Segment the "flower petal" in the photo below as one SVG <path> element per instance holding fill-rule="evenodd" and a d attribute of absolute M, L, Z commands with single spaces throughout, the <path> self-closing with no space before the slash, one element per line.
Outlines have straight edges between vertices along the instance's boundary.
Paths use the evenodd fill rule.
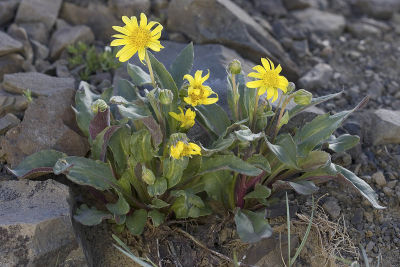
<path fill-rule="evenodd" d="M 163 48 L 165 48 L 159 43 L 153 42 L 149 42 L 151 43 L 147 46 L 154 51 L 158 52 Z"/>
<path fill-rule="evenodd" d="M 143 13 L 141 13 L 140 16 L 140 27 L 146 27 L 147 25 L 147 18 L 145 14 Z"/>
<path fill-rule="evenodd" d="M 279 76 L 278 80 L 279 78 L 278 84 L 280 85 L 278 86 L 280 90 L 281 89 L 284 92 L 286 93 L 287 92 L 287 88 L 289 83 L 287 79 L 283 76 Z"/>
<path fill-rule="evenodd" d="M 145 58 L 146 50 L 143 48 L 142 48 L 138 50 L 138 55 L 141 62 L 143 63 L 143 61 Z"/>
<path fill-rule="evenodd" d="M 163 28 L 163 27 L 160 23 L 158 26 L 151 31 L 151 35 L 154 36 L 160 33 L 161 33 L 161 32 Z"/>
<path fill-rule="evenodd" d="M 248 74 L 248 77 L 251 77 L 261 79 L 263 75 L 260 73 L 256 72 L 252 72 Z"/>
<path fill-rule="evenodd" d="M 255 70 L 260 73 L 265 73 L 266 71 L 261 65 L 257 65 L 255 66 L 251 69 Z"/>
<path fill-rule="evenodd" d="M 207 98 L 203 100 L 202 103 L 203 105 L 207 105 L 216 103 L 218 100 L 218 98 Z"/>
<path fill-rule="evenodd" d="M 194 80 L 193 76 L 192 76 L 188 74 L 187 74 L 185 75 L 184 75 L 183 79 L 189 80 L 187 81 L 191 84 L 192 84 Z"/>
<path fill-rule="evenodd" d="M 210 71 L 208 70 L 207 76 L 206 74 L 205 76 L 201 78 L 201 83 L 203 83 L 208 79 L 210 75 Z"/>
<path fill-rule="evenodd" d="M 127 28 L 118 26 L 112 26 L 112 28 L 116 31 L 120 32 L 121 33 L 129 36 L 130 34 L 130 32 Z"/>
<path fill-rule="evenodd" d="M 282 70 L 282 68 L 280 64 L 276 67 L 275 72 L 279 74 Z"/>
<path fill-rule="evenodd" d="M 133 26 L 135 27 L 133 28 L 138 28 L 139 27 L 137 17 L 135 16 L 131 16 L 131 19 L 130 17 Z"/>
<path fill-rule="evenodd" d="M 275 93 L 275 89 L 271 88 L 267 88 L 266 92 L 267 90 L 267 99 L 269 99 L 273 97 Z"/>
<path fill-rule="evenodd" d="M 279 95 L 278 90 L 274 90 L 274 93 L 273 98 L 271 102 L 272 103 L 276 101 Z"/>
<path fill-rule="evenodd" d="M 160 23 L 154 21 L 150 21 L 146 27 L 148 30 L 152 30 L 150 29 L 155 25 Z"/>
<path fill-rule="evenodd" d="M 254 80 L 256 81 L 251 81 L 246 83 L 246 86 L 249 88 L 258 88 L 262 86 L 263 85 L 263 81 L 261 80 Z"/>
<path fill-rule="evenodd" d="M 202 70 L 197 70 L 195 74 L 194 78 L 196 82 L 200 82 L 202 77 Z"/>
<path fill-rule="evenodd" d="M 127 45 L 129 42 L 129 40 L 123 39 L 116 39 L 112 41 L 110 45 L 111 46 L 116 46 Z"/>
<path fill-rule="evenodd" d="M 268 87 L 260 87 L 258 90 L 258 95 L 262 95 L 266 92 L 267 88 Z"/>
<path fill-rule="evenodd" d="M 131 48 L 127 48 L 127 50 L 123 53 L 120 55 L 119 60 L 121 62 L 125 62 L 131 58 L 137 51 L 138 50 L 132 47 Z"/>
<path fill-rule="evenodd" d="M 261 61 L 263 66 L 266 70 L 270 70 L 272 69 L 270 63 L 268 62 L 270 61 L 265 58 L 261 58 Z"/>

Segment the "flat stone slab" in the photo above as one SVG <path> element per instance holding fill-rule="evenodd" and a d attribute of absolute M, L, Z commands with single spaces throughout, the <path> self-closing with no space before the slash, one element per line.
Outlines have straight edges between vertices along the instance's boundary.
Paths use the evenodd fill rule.
<path fill-rule="evenodd" d="M 1 56 L 12 53 L 22 51 L 23 48 L 23 44 L 20 42 L 9 36 L 9 35 L 5 33 L 0 31 L 0 56 Z"/>
<path fill-rule="evenodd" d="M 58 13 L 61 7 L 62 0 L 22 0 L 17 11 L 15 20 L 17 23 L 26 22 L 41 22 L 46 25 L 47 29 L 51 29 L 57 19 Z"/>
<path fill-rule="evenodd" d="M 58 93 L 67 89 L 74 89 L 75 87 L 73 78 L 60 78 L 47 75 L 41 73 L 33 72 L 28 72 L 24 73 L 20 73 L 8 74 L 4 75 L 3 84 L 4 90 L 10 92 L 10 93 L 21 94 L 26 90 L 31 90 L 33 96 L 49 96 L 55 93 Z"/>
<path fill-rule="evenodd" d="M 53 180 L 40 181 L 22 180 L 14 180 L 0 181 L 0 266 L 86 266 L 85 259 L 76 239 L 72 225 L 69 204 L 70 193 L 68 187 Z M 75 264 L 70 262 L 69 255 L 75 253 L 80 251 L 80 256 L 74 258 Z"/>

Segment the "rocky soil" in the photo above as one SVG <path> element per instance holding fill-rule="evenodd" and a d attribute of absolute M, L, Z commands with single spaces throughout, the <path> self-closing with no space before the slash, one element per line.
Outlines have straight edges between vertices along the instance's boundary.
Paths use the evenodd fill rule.
<path fill-rule="evenodd" d="M 355 245 L 365 248 L 369 261 L 375 264 L 380 256 L 381 266 L 400 266 L 400 74 L 400 2 L 396 0 L 133 0 L 98 0 L 94 1 L 54 0 L 0 0 L 0 153 L 2 160 L 0 183 L 0 228 L 1 234 L 0 265 L 12 266 L 43 263 L 44 255 L 60 254 L 57 260 L 59 266 L 85 266 L 82 250 L 72 228 L 68 207 L 69 192 L 65 186 L 57 182 L 43 181 L 28 182 L 12 180 L 5 166 L 16 166 L 25 156 L 45 148 L 52 148 L 74 155 L 84 156 L 88 151 L 88 144 L 77 128 L 71 108 L 74 94 L 80 82 L 79 77 L 68 65 L 66 47 L 79 41 L 95 45 L 100 51 L 111 42 L 112 26 L 122 24 L 120 17 L 136 15 L 143 11 L 166 26 L 162 36 L 165 49 L 156 55 L 167 66 L 186 42 L 195 42 L 195 69 L 211 69 L 210 85 L 225 99 L 225 64 L 235 57 L 243 62 L 245 73 L 265 55 L 283 66 L 284 74 L 299 87 L 309 90 L 316 96 L 342 91 L 342 96 L 309 112 L 310 117 L 322 110 L 334 113 L 354 106 L 367 94 L 371 99 L 364 109 L 353 116 L 341 127 L 340 131 L 361 135 L 361 144 L 347 153 L 334 154 L 333 158 L 359 175 L 375 189 L 386 210 L 375 210 L 360 196 L 333 182 L 321 187 L 320 195 L 330 194 L 319 202 L 332 221 L 341 220 Z M 118 70 L 93 74 L 89 80 L 98 91 L 127 75 L 123 65 Z M 60 224 L 67 225 L 60 234 L 66 238 L 51 241 L 41 229 L 58 229 Z M 301 206 L 310 200 L 291 194 L 291 204 Z M 54 200 L 54 204 L 41 215 L 42 198 Z M 304 266 L 311 266 L 310 257 L 303 255 L 298 264 Z M 30 89 L 34 100 L 29 103 L 23 92 Z M 11 216 L 10 208 L 14 204 L 23 208 Z M 48 264 L 54 264 L 54 258 L 47 256 Z M 65 196 L 61 201 L 54 194 Z"/>

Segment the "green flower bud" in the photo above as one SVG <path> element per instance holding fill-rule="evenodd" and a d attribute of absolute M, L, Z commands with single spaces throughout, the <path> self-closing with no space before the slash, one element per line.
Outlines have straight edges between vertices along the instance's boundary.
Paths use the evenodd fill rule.
<path fill-rule="evenodd" d="M 159 99 L 161 104 L 166 105 L 168 105 L 172 103 L 174 96 L 172 91 L 168 89 L 161 89 L 159 95 Z"/>
<path fill-rule="evenodd" d="M 250 146 L 250 142 L 248 141 L 240 141 L 238 145 L 239 145 L 239 148 L 244 149 L 248 148 Z"/>
<path fill-rule="evenodd" d="M 142 179 L 145 183 L 149 185 L 153 185 L 155 182 L 156 178 L 153 172 L 149 169 L 147 169 L 143 164 L 142 167 Z"/>
<path fill-rule="evenodd" d="M 229 63 L 228 67 L 228 71 L 232 74 L 237 75 L 235 74 L 240 74 L 241 70 L 242 70 L 241 63 L 239 60 L 235 59 L 233 61 Z"/>
<path fill-rule="evenodd" d="M 296 88 L 295 84 L 293 82 L 289 82 L 288 86 L 287 87 L 287 92 L 288 94 L 294 91 Z"/>
<path fill-rule="evenodd" d="M 100 109 L 100 112 L 102 112 L 106 111 L 108 107 L 107 103 L 103 100 L 101 99 L 97 99 L 96 101 L 92 103 L 91 108 L 92 112 L 95 114 L 97 114 Z"/>
<path fill-rule="evenodd" d="M 303 89 L 300 89 L 294 93 L 294 102 L 299 105 L 303 106 L 308 105 L 311 103 L 312 97 L 312 93 L 309 92 Z"/>

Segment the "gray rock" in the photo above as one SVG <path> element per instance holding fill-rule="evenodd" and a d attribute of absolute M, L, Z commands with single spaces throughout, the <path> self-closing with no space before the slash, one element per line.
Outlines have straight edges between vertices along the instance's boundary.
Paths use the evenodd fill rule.
<path fill-rule="evenodd" d="M 49 51 L 48 47 L 44 45 L 37 41 L 33 40 L 31 40 L 33 51 L 34 51 L 35 59 L 42 59 L 42 60 L 46 59 L 49 55 Z"/>
<path fill-rule="evenodd" d="M 71 220 L 70 207 L 68 202 L 71 198 L 68 187 L 52 180 L 42 181 L 20 180 L 22 181 L 11 180 L 9 181 L 0 181 L 0 198 L 1 202 L 0 209 L 0 266 L 77 266 L 81 267 L 86 266 L 83 252 L 75 236 Z M 71 253 L 77 255 L 72 263 L 70 257 Z"/>
<path fill-rule="evenodd" d="M 367 143 L 375 145 L 388 144 L 400 144 L 400 134 L 399 136 L 400 128 L 400 111 L 396 111 L 384 109 L 377 109 L 379 110 L 367 112 L 363 114 L 361 119 L 363 123 L 363 125 L 365 140 Z"/>
<path fill-rule="evenodd" d="M 333 70 L 330 65 L 329 65 L 325 63 L 320 63 L 316 65 L 302 77 L 300 78 L 298 82 L 300 86 L 305 88 L 307 90 L 311 90 L 318 89 L 321 87 L 325 87 L 331 78 L 333 74 Z"/>
<path fill-rule="evenodd" d="M 364 38 L 369 36 L 377 38 L 378 37 L 382 35 L 382 33 L 380 29 L 372 25 L 366 23 L 358 22 L 354 22 L 350 23 L 346 23 L 348 24 L 346 26 L 348 31 L 356 37 L 360 38 Z"/>
<path fill-rule="evenodd" d="M 0 31 L 0 56 L 13 53 L 15 52 L 19 52 L 23 50 L 23 44 L 20 42 L 14 39 L 7 34 L 3 32 Z"/>
<path fill-rule="evenodd" d="M 226 100 L 227 96 L 226 67 L 228 63 L 234 59 L 240 60 L 242 64 L 242 69 L 244 73 L 249 73 L 254 64 L 242 58 L 234 51 L 221 45 L 207 44 L 209 45 L 194 45 L 194 63 L 191 75 L 194 75 L 196 70 L 203 70 L 203 75 L 207 74 L 207 70 L 210 69 L 210 77 L 206 82 L 214 91 L 218 93 L 219 97 L 218 103 L 223 107 L 228 108 Z M 156 54 L 157 59 L 161 62 L 168 68 L 179 53 L 187 44 L 183 44 L 166 41 L 162 43 L 165 48 Z M 144 68 L 146 67 L 138 60 L 137 55 L 130 61 L 133 63 Z M 117 75 L 120 77 L 124 77 L 126 68 L 123 65 L 121 68 L 123 72 Z M 119 78 L 114 77 L 114 87 Z"/>
<path fill-rule="evenodd" d="M 63 50 L 69 45 L 73 44 L 80 41 L 90 44 L 94 41 L 94 37 L 93 33 L 90 28 L 84 25 L 79 25 L 81 26 L 65 27 L 60 29 L 55 32 L 52 36 L 49 44 L 50 52 L 50 58 L 54 59 L 58 58 Z"/>
<path fill-rule="evenodd" d="M 111 36 L 116 33 L 112 28 L 112 26 L 121 25 L 122 21 L 115 18 L 112 12 L 108 7 L 103 5 L 90 2 L 88 7 L 84 7 L 73 4 L 72 3 L 64 2 L 61 9 L 60 14 L 60 18 L 64 20 L 73 25 L 86 25 L 90 27 L 94 34 L 96 38 L 105 42 L 108 43 L 111 41 Z"/>
<path fill-rule="evenodd" d="M 33 61 L 33 50 L 31 44 L 29 40 L 28 35 L 25 29 L 16 25 L 17 24 L 12 24 L 8 29 L 8 34 L 12 37 L 19 41 L 23 44 L 23 54 L 25 58 L 25 64 L 31 64 Z M 29 68 L 24 65 L 24 69 L 26 70 Z"/>
<path fill-rule="evenodd" d="M 345 18 L 341 15 L 331 13 L 318 10 L 318 9 L 309 8 L 304 10 L 296 11 L 292 13 L 295 18 L 299 20 L 300 23 L 299 27 L 315 33 L 324 34 L 340 35 L 343 31 L 345 27 L 346 23 L 345 22 Z"/>
<path fill-rule="evenodd" d="M 19 95 L 10 94 L 2 90 L 0 90 L 0 116 L 2 116 L 8 113 L 21 113 L 27 108 L 28 104 L 28 102 L 25 96 Z"/>
<path fill-rule="evenodd" d="M 109 7 L 118 18 L 120 18 L 123 16 L 139 16 L 142 12 L 147 14 L 150 10 L 151 4 L 150 0 L 108 0 L 108 5 Z"/>
<path fill-rule="evenodd" d="M 283 3 L 285 7 L 289 10 L 304 9 L 310 7 L 313 1 L 311 0 L 283 0 Z"/>
<path fill-rule="evenodd" d="M 327 212 L 330 216 L 331 218 L 335 220 L 336 219 L 340 216 L 341 210 L 340 205 L 339 207 L 338 201 L 337 199 L 333 197 L 329 197 L 326 201 L 322 206 L 325 212 Z"/>
<path fill-rule="evenodd" d="M 14 73 L 17 72 L 22 71 L 22 66 L 24 62 L 24 58 L 21 55 L 17 54 L 9 54 L 4 56 L 0 56 L 0 81 L 4 80 L 3 79 L 4 74 Z"/>
<path fill-rule="evenodd" d="M 33 96 L 48 96 L 57 93 L 66 89 L 71 89 L 75 88 L 74 83 L 74 79 L 70 78 L 60 78 L 54 77 L 39 73 L 33 72 L 29 72 L 27 73 L 20 73 L 8 74 L 4 75 L 3 88 L 7 91 L 11 93 L 22 94 L 26 90 L 30 89 Z"/>
<path fill-rule="evenodd" d="M 302 58 L 308 55 L 310 55 L 309 47 L 308 42 L 307 40 L 302 40 L 300 41 L 296 40 L 292 42 L 291 47 L 295 53 L 298 57 Z"/>
<path fill-rule="evenodd" d="M 241 55 L 258 63 L 261 57 L 268 57 L 283 66 L 283 73 L 293 80 L 298 79 L 298 70 L 295 64 L 286 53 L 278 41 L 270 34 L 265 30 L 250 16 L 241 8 L 229 0 L 174 0 L 169 4 L 167 25 L 170 30 L 181 32 L 185 34 L 197 43 L 219 43 L 237 50 Z"/>
<path fill-rule="evenodd" d="M 20 125 L 9 130 L 1 142 L 2 151 L 8 164 L 14 166 L 27 156 L 44 149 L 53 149 L 65 152 L 69 155 L 85 156 L 88 150 L 87 139 L 78 134 L 79 130 L 76 124 L 75 116 L 71 107 L 74 101 L 75 90 L 72 88 L 65 88 L 62 90 L 58 90 L 49 97 L 43 96 L 33 100 L 26 111 L 23 120 Z"/>
<path fill-rule="evenodd" d="M 382 189 L 385 194 L 390 197 L 394 195 L 394 190 L 390 188 L 385 186 L 386 187 L 382 187 L 384 188 Z"/>
<path fill-rule="evenodd" d="M 57 18 L 62 2 L 62 0 L 22 0 L 18 8 L 17 14 L 14 22 L 20 23 L 29 22 L 43 22 L 46 26 L 49 31 L 52 28 Z"/>
<path fill-rule="evenodd" d="M 379 19 L 390 19 L 394 13 L 398 11 L 400 8 L 400 2 L 397 0 L 357 0 L 355 3 L 355 8 L 356 6 L 357 10 L 369 16 Z"/>
<path fill-rule="evenodd" d="M 372 176 L 373 181 L 378 185 L 381 186 L 387 185 L 385 184 L 387 183 L 384 175 L 383 172 L 379 171 L 375 173 Z"/>
<path fill-rule="evenodd" d="M 47 27 L 43 22 L 31 22 L 29 23 L 20 23 L 19 26 L 25 29 L 30 39 L 32 39 L 42 43 L 43 44 L 47 44 L 49 39 L 50 31 Z"/>
<path fill-rule="evenodd" d="M 6 132 L 11 128 L 15 127 L 16 126 L 20 123 L 20 121 L 14 114 L 10 113 L 9 113 L 4 116 L 5 117 L 0 118 L 0 134 L 4 134 Z"/>
<path fill-rule="evenodd" d="M 287 11 L 283 4 L 281 0 L 271 0 L 267 1 L 261 0 L 255 0 L 254 3 L 255 8 L 260 12 L 270 16 L 282 16 L 287 14 Z"/>
<path fill-rule="evenodd" d="M 0 1 L 0 26 L 1 26 L 9 22 L 14 18 L 15 12 L 18 6 L 19 2 L 18 0 L 8 0 L 4 1 Z"/>

